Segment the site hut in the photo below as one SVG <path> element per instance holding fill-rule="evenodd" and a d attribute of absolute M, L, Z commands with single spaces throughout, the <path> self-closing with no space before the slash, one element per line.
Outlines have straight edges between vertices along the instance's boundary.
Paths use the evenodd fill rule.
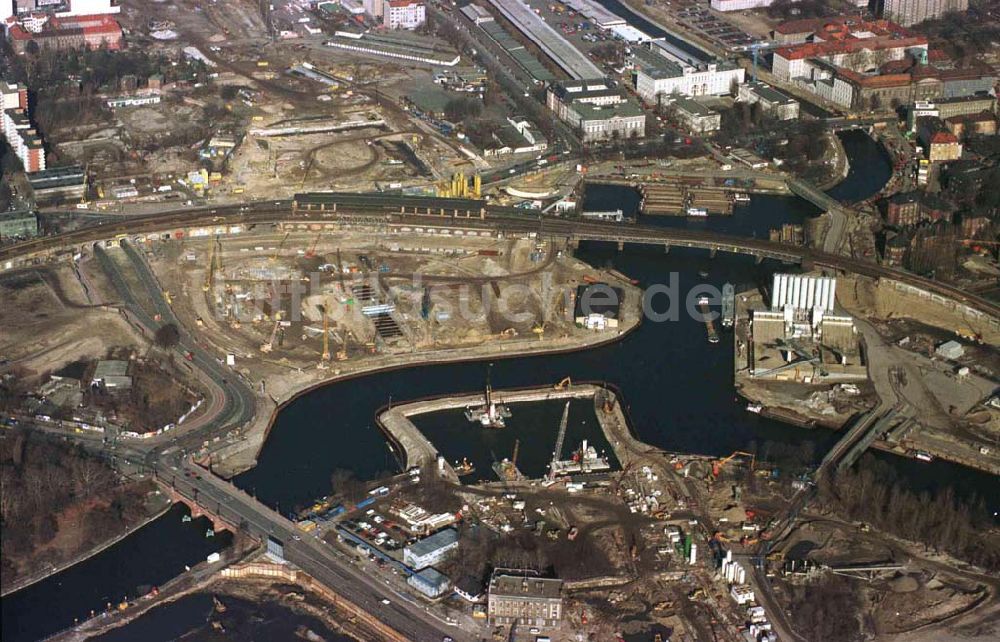
<path fill-rule="evenodd" d="M 760 103 L 763 113 L 778 120 L 792 120 L 799 117 L 799 105 L 798 101 L 762 82 L 752 82 L 740 86 L 738 92 L 738 100 L 751 105 Z"/>
<path fill-rule="evenodd" d="M 438 563 L 446 557 L 450 552 L 458 547 L 458 532 L 453 528 L 447 528 L 404 548 L 403 563 L 417 571 Z"/>
<path fill-rule="evenodd" d="M 721 114 L 713 110 L 694 99 L 681 97 L 671 98 L 668 104 L 673 110 L 677 119 L 683 127 L 694 133 L 706 133 L 719 130 L 721 126 Z"/>
<path fill-rule="evenodd" d="M 432 567 L 428 567 L 413 574 L 408 577 L 407 583 L 414 588 L 427 597 L 432 599 L 437 598 L 446 593 L 449 589 L 451 584 L 449 578 Z"/>
<path fill-rule="evenodd" d="M 556 627 L 562 618 L 562 580 L 521 575 L 512 575 L 497 571 L 491 578 L 488 591 L 488 621 L 491 626 L 508 625 L 514 624 L 539 627 Z"/>
<path fill-rule="evenodd" d="M 574 322 L 578 325 L 588 329 L 599 330 L 614 329 L 618 328 L 622 303 L 624 299 L 624 293 L 622 289 L 611 286 L 605 283 L 597 283 L 578 286 L 574 314 Z"/>

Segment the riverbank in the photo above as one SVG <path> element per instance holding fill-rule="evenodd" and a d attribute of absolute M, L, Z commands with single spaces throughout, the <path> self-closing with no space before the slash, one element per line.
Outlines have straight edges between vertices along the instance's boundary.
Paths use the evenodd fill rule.
<path fill-rule="evenodd" d="M 17 580 L 10 585 L 4 587 L 0 597 L 6 597 L 7 595 L 28 587 L 49 577 L 64 571 L 99 554 L 127 537 L 132 535 L 162 516 L 170 510 L 172 503 L 164 495 L 157 495 L 163 498 L 163 505 L 138 523 L 131 525 L 126 524 L 124 531 L 78 554 L 71 559 Z"/>
<path fill-rule="evenodd" d="M 361 362 L 343 362 L 329 372 L 333 375 L 317 381 L 315 375 L 291 371 L 281 377 L 269 377 L 263 387 L 268 391 L 266 395 L 257 397 L 261 406 L 253 423 L 244 429 L 227 444 L 211 451 L 213 472 L 225 478 L 231 478 L 254 467 L 261 449 L 282 409 L 296 400 L 319 389 L 352 379 L 404 369 L 416 365 L 444 364 L 507 359 L 530 356 L 564 354 L 592 349 L 619 341 L 638 328 L 642 320 L 642 291 L 630 283 L 602 270 L 600 276 L 602 280 L 622 289 L 624 295 L 618 328 L 601 331 L 582 330 L 570 336 L 508 339 L 471 347 L 370 357 Z"/>

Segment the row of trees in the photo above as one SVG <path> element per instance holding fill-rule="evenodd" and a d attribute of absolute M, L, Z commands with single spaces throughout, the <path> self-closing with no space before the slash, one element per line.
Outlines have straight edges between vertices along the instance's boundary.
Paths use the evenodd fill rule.
<path fill-rule="evenodd" d="M 935 493 L 911 491 L 896 479 L 894 470 L 887 464 L 876 460 L 869 454 L 864 457 L 857 468 L 842 472 L 820 484 L 819 496 L 824 505 L 848 519 L 866 522 L 879 529 L 900 537 L 923 544 L 927 548 L 948 553 L 991 570 L 1000 570 L 1000 547 L 995 538 L 989 535 L 990 526 L 985 505 L 980 501 L 964 501 L 958 498 L 950 486 Z"/>

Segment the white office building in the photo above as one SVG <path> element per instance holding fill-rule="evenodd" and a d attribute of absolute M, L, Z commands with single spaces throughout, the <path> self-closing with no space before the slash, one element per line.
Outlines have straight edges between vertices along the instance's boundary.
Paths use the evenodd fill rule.
<path fill-rule="evenodd" d="M 656 104 L 658 97 L 676 95 L 689 97 L 711 95 L 726 95 L 735 93 L 735 88 L 744 82 L 746 72 L 743 68 L 725 61 L 720 61 L 696 66 L 680 63 L 654 42 L 651 48 L 639 48 L 635 54 L 635 87 L 638 94 L 649 103 Z"/>
<path fill-rule="evenodd" d="M 413 30 L 426 23 L 426 8 L 423 2 L 419 0 L 386 0 L 383 5 L 383 25 L 387 28 L 393 30 L 398 29 Z"/>

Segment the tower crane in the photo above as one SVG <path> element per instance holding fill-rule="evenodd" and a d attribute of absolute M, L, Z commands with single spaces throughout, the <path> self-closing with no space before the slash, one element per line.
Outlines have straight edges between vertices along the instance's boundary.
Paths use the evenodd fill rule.
<path fill-rule="evenodd" d="M 315 251 L 318 243 L 323 234 L 320 232 L 315 238 L 307 251 L 306 251 L 304 256 L 307 258 L 311 258 L 315 256 Z"/>
<path fill-rule="evenodd" d="M 280 252 L 284 246 L 285 243 L 291 232 L 286 232 L 283 237 L 276 249 L 274 253 L 270 258 L 270 261 L 276 261 Z"/>
<path fill-rule="evenodd" d="M 323 349 L 321 357 L 322 361 L 326 362 L 330 360 L 331 356 L 329 348 L 329 318 L 324 308 L 323 315 Z"/>

